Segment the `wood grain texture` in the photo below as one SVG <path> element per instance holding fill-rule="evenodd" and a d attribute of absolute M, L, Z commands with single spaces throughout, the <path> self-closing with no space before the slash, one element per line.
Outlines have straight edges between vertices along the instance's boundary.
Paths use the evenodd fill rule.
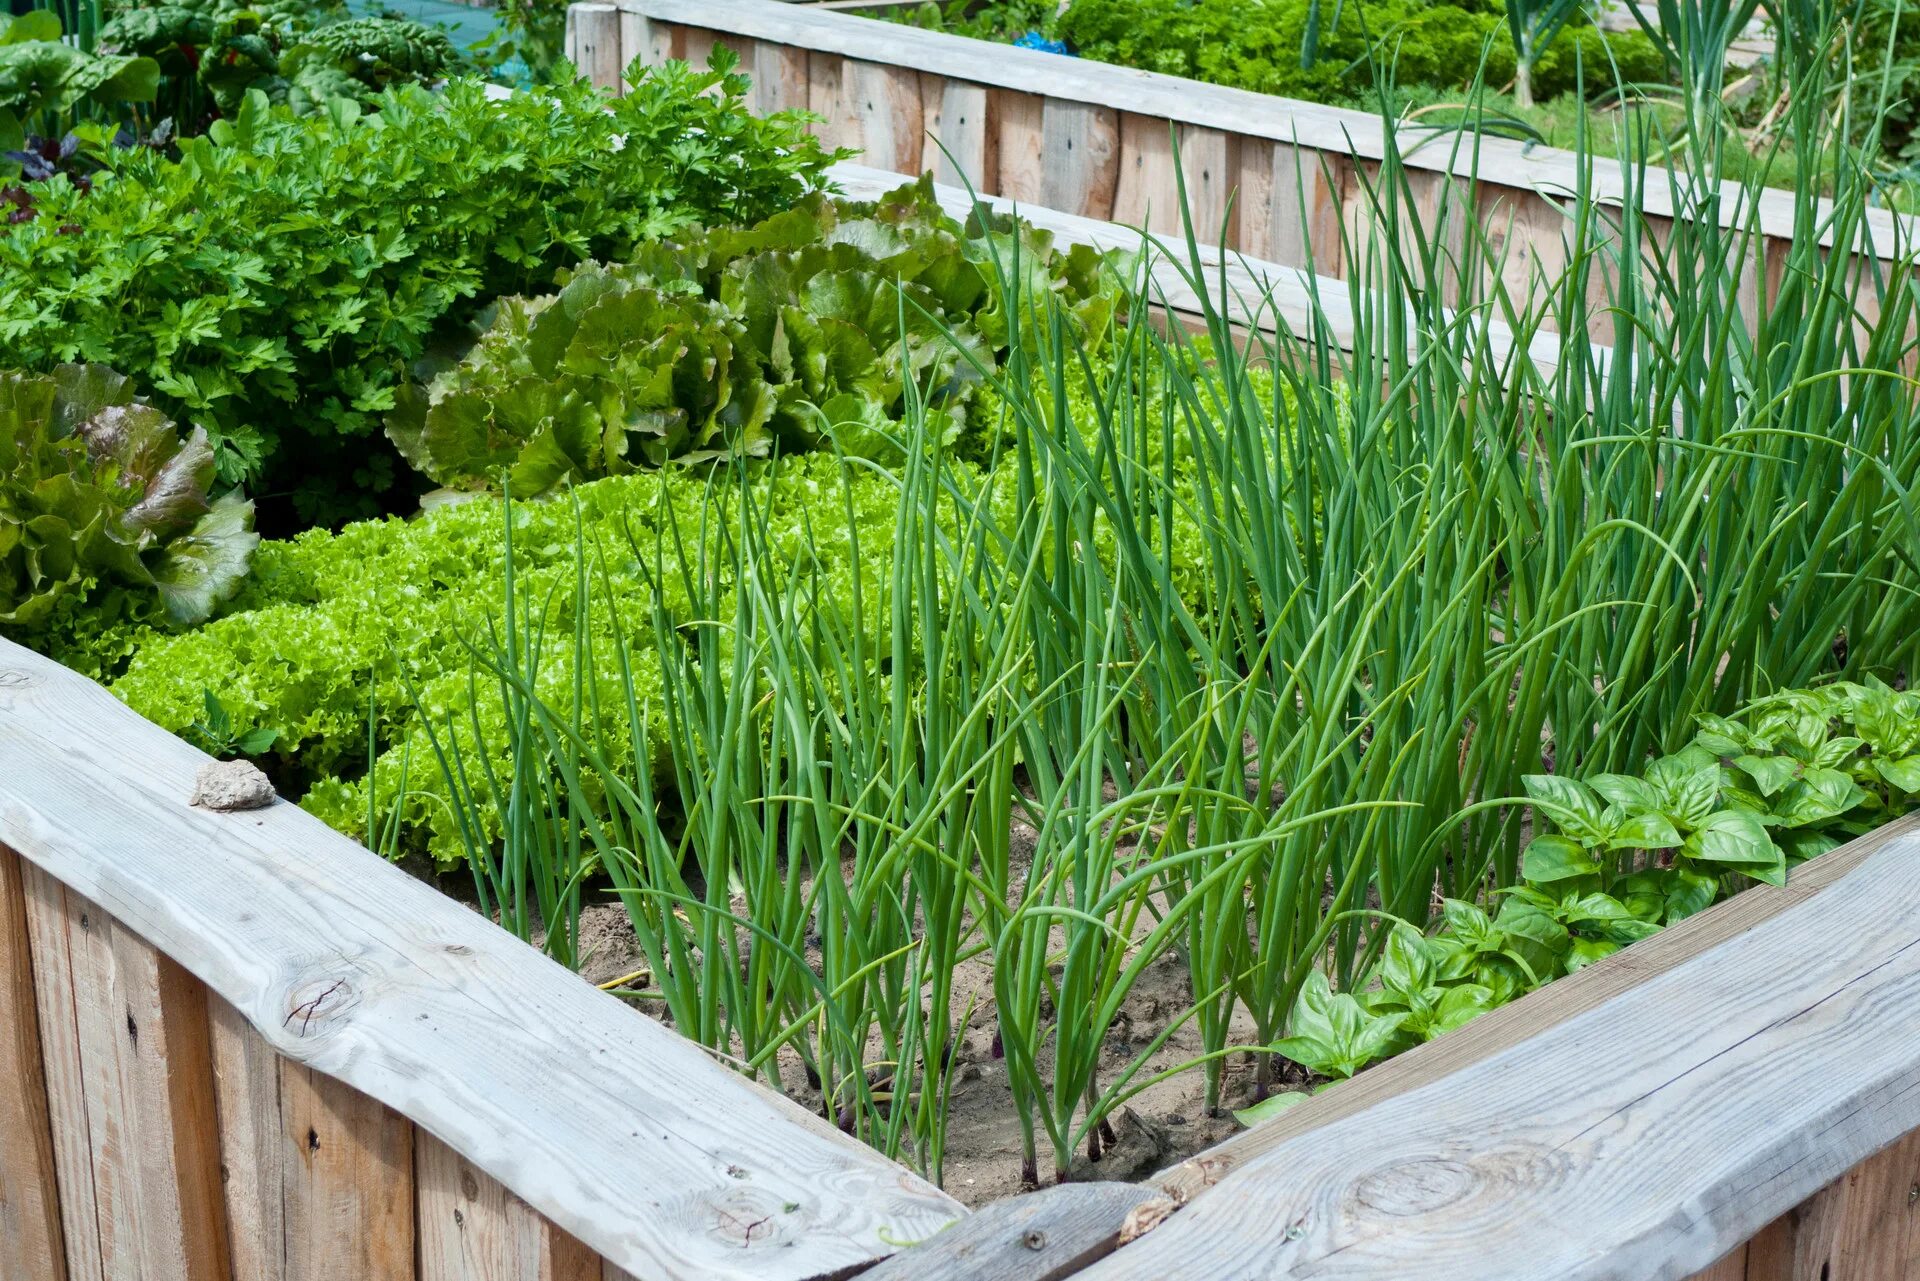
<path fill-rule="evenodd" d="M 857 144 L 871 164 L 907 175 L 920 173 L 924 130 L 918 76 L 912 69 L 850 59 L 841 68 L 838 99 L 828 105 L 834 119 L 858 120 L 861 140 Z"/>
<path fill-rule="evenodd" d="M 1148 1235 L 1083 1273 L 1091 1281 L 1172 1273 L 1235 1279 L 1307 1274 L 1325 1280 L 1387 1277 L 1571 1280 L 1630 1277 L 1666 1281 L 1706 1268 L 1785 1211 L 1920 1123 L 1920 1038 L 1888 1033 L 1920 1000 L 1920 837 L 1909 822 L 1830 888 L 1590 1009 L 1454 1074 L 1287 1141 L 1245 1164 Z"/>
<path fill-rule="evenodd" d="M 1030 50 L 773 0 L 619 0 L 621 7 L 662 20 L 718 30 L 823 53 L 904 67 L 921 73 L 1156 118 L 1162 133 L 1170 122 L 1377 162 L 1385 155 L 1388 141 L 1378 115 L 1212 85 L 1177 77 Z M 1409 168 L 1480 176 L 1483 182 L 1522 192 L 1566 193 L 1581 182 L 1581 161 L 1571 153 L 1498 138 L 1480 138 L 1473 147 L 1414 146 L 1422 136 L 1409 130 L 1399 142 Z M 1862 232 L 1877 256 L 1890 261 L 1915 242 L 1914 220 L 1879 208 L 1870 211 Z M 1790 192 L 1767 190 L 1756 201 L 1760 226 L 1771 236 L 1791 235 L 1797 198 Z M 1599 163 L 1590 179 L 1598 200 L 1616 205 L 1624 199 L 1627 184 L 1615 167 Z M 1646 177 L 1643 205 L 1649 212 L 1672 214 L 1679 203 L 1663 174 Z M 1756 204 L 1736 198 L 1730 186 L 1721 205 L 1730 223 Z M 1831 202 L 1821 200 L 1815 219 L 1825 226 Z"/>
<path fill-rule="evenodd" d="M 1747 1245 L 1745 1281 L 1836 1281 L 1832 1271 L 1846 1208 L 1847 1181 L 1842 1177 L 1767 1225 Z"/>
<path fill-rule="evenodd" d="M 1709 1267 L 1689 1277 L 1686 1281 L 1745 1281 L 1747 1274 L 1747 1260 L 1748 1246 L 1743 1243 Z"/>
<path fill-rule="evenodd" d="M 511 1192 L 430 1136 L 420 1133 L 415 1140 L 419 1243 L 420 1281 L 601 1281 L 603 1261 L 588 1248 L 553 1225 Z"/>
<path fill-rule="evenodd" d="M 1158 1207 L 1170 1208 L 1172 1203 L 1149 1187 L 1131 1184 L 1097 1182 L 1063 1184 L 988 1205 L 957 1225 L 862 1274 L 863 1281 L 1055 1281 L 1075 1274 L 1117 1248 L 1121 1226 L 1129 1216 Z"/>
<path fill-rule="evenodd" d="M 136 716 L 102 689 L 22 647 L 0 643 L 0 842 L 140 934 L 233 1005 L 278 1053 L 350 1085 L 427 1130 L 601 1254 L 649 1281 L 686 1277 L 775 1281 L 841 1271 L 890 1253 L 887 1241 L 925 1238 L 961 1214 L 956 1202 L 808 1113 L 712 1062 L 706 1054 L 290 804 L 237 815 L 213 815 L 185 804 L 204 755 Z"/>
<path fill-rule="evenodd" d="M 28 920 L 40 997 L 38 1006 L 70 1276 L 115 1280 L 161 1276 L 186 1281 L 224 1281 L 229 1271 L 204 989 L 189 974 L 90 899 L 37 872 L 27 877 Z"/>
<path fill-rule="evenodd" d="M 1044 206 L 1048 160 L 1044 142 L 1044 99 L 1038 95 L 995 90 L 992 103 L 996 182 L 994 193 L 1021 204 Z"/>
<path fill-rule="evenodd" d="M 783 110 L 805 110 L 808 106 L 808 56 L 805 51 L 775 43 L 756 41 L 751 43 L 750 55 L 752 86 L 747 100 L 753 112 L 764 115 Z"/>
<path fill-rule="evenodd" d="M 623 72 L 637 60 L 644 67 L 658 66 L 675 56 L 675 28 L 670 24 L 652 21 L 630 9 L 622 9 L 619 30 L 619 60 L 621 75 L 614 83 L 594 82 L 621 95 L 627 90 Z M 804 51 L 792 51 L 793 55 L 804 61 Z"/>
<path fill-rule="evenodd" d="M 924 127 L 928 136 L 923 143 L 923 169 L 933 172 L 936 182 L 965 187 L 970 184 L 976 191 L 998 190 L 998 172 L 990 114 L 990 92 L 981 86 L 922 73 L 920 81 Z"/>
<path fill-rule="evenodd" d="M 415 1259 L 413 1149 L 411 1123 L 377 1101 L 299 1063 L 282 1060 L 280 1068 L 281 1158 L 285 1273 L 287 1281 L 325 1281 L 347 1275 L 359 1281 L 413 1281 Z"/>
<path fill-rule="evenodd" d="M 226 1213 L 234 1275 L 263 1281 L 285 1281 L 284 1158 L 286 1147 L 280 1101 L 281 1058 L 230 1003 L 214 995 L 209 1000 L 212 1060 Z"/>
<path fill-rule="evenodd" d="M 0 846 L 0 1276 L 65 1281 L 66 1268 L 53 1149 L 26 914 L 26 898 L 20 861 L 12 851 Z"/>
<path fill-rule="evenodd" d="M 1241 147 L 1241 136 L 1225 131 L 1188 126 L 1179 129 L 1178 154 L 1187 203 L 1195 234 L 1202 242 L 1230 247 L 1239 247 L 1238 220 L 1240 216 L 1238 201 L 1232 198 Z"/>
<path fill-rule="evenodd" d="M 20 861 L 30 947 L 33 954 L 36 1011 L 41 1046 L 67 1271 L 70 1281 L 101 1281 L 105 1274 L 100 1251 L 99 1218 L 82 1066 L 77 1031 L 72 956 L 67 936 L 66 888 L 31 862 Z"/>
<path fill-rule="evenodd" d="M 1160 235 L 1177 236 L 1180 231 L 1180 215 L 1176 179 L 1175 149 L 1172 132 L 1164 120 L 1128 111 L 1121 119 L 1119 176 L 1111 220 Z"/>
<path fill-rule="evenodd" d="M 1271 173 L 1269 222 L 1271 247 L 1268 256 L 1277 263 L 1336 277 L 1344 276 L 1339 216 L 1344 197 L 1342 180 L 1350 165 L 1343 159 L 1286 144 L 1275 144 L 1269 162 Z"/>
<path fill-rule="evenodd" d="M 1848 1173 L 1845 1178 L 1845 1208 L 1841 1215 L 1835 1266 L 1830 1276 L 1848 1281 L 1907 1281 L 1920 1275 L 1920 1174 L 1920 1134 L 1908 1134 Z"/>
<path fill-rule="evenodd" d="M 918 80 L 914 73 L 856 60 L 830 58 L 818 54 L 809 56 L 809 109 L 824 118 L 813 130 L 828 146 L 852 148 L 872 158 L 874 165 L 904 174 L 918 172 L 922 130 Z"/>
<path fill-rule="evenodd" d="M 1119 172 L 1119 114 L 1111 109 L 1047 98 L 1042 104 L 1040 153 L 1043 159 L 1039 203 L 1051 209 L 1081 216 L 1104 219 L 1112 215 Z"/>
<path fill-rule="evenodd" d="M 567 11 L 565 42 L 567 57 L 592 84 L 619 92 L 623 91 L 622 14 L 613 4 L 573 4 Z"/>

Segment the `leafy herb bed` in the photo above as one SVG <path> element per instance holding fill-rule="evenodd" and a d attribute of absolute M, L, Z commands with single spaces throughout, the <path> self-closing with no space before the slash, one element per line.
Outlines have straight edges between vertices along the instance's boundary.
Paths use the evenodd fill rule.
<path fill-rule="evenodd" d="M 1646 226 L 1575 201 L 1569 272 L 1509 294 L 1499 249 L 1443 188 L 1428 235 L 1397 230 L 1428 215 L 1390 153 L 1372 189 L 1389 207 L 1341 228 L 1360 306 L 1341 336 L 1324 317 L 1243 342 L 1204 286 L 1204 342 L 1154 328 L 1148 282 L 1000 222 L 941 222 L 914 191 L 852 209 L 796 197 L 760 226 L 693 232 L 667 194 L 668 242 L 568 273 L 550 298 L 501 301 L 480 344 L 389 375 L 397 411 L 379 423 L 439 483 L 477 495 L 425 514 L 272 543 L 222 618 L 179 634 L 122 605 L 141 578 L 76 571 L 38 639 L 209 746 L 259 750 L 308 804 L 385 852 L 465 866 L 482 909 L 575 964 L 589 895 L 617 898 L 640 955 L 626 983 L 681 1030 L 897 1158 L 940 1172 L 970 1032 L 990 1032 L 1028 1181 L 1109 1148 L 1124 1108 L 1164 1074 L 1192 1068 L 1207 1112 L 1295 1081 L 1299 1064 L 1335 1078 L 1605 953 L 1911 799 L 1911 696 L 1890 691 L 1920 654 L 1911 488 L 1920 473 L 1920 411 L 1898 373 L 1913 356 L 1916 303 L 1801 226 L 1770 296 L 1749 315 L 1729 289 L 1747 245 L 1718 182 L 1646 252 Z M 7 425 L 58 486 L 139 479 L 72 422 L 28 407 Z M 58 533 L 37 484 L 5 490 L 4 552 Z M 1125 1027 L 1131 999 L 1167 968 L 1180 970 L 1182 1008 L 1139 1041 Z M 1500 368 L 1494 351 L 1528 351 L 1552 321 L 1560 360 Z M 1870 195 L 1861 181 L 1837 191 L 1834 225 L 1855 225 Z M 1493 296 L 1450 308 L 1436 282 L 1456 272 Z M 508 504 L 478 493 L 495 479 L 554 498 Z M 139 501 L 122 492 L 98 516 L 124 535 Z M 256 105 L 244 129 L 274 137 L 292 118 Z M 396 95 L 365 128 L 391 130 L 418 99 Z M 12 559 L 14 598 L 32 600 L 44 576 Z M 1434 938 L 1398 921 L 1428 922 L 1436 890 L 1452 901 Z M 1820 139 L 1818 98 L 1795 107 L 1802 139 Z M 1588 337 L 1603 305 L 1618 341 L 1602 354 Z M 806 161 L 756 198 L 806 187 Z M 1229 1082 L 1227 1064 L 1251 1052 L 1252 1082 Z"/>
<path fill-rule="evenodd" d="M 548 287 L 556 270 L 590 259 L 624 259 L 646 242 L 708 222 L 753 221 L 791 205 L 816 186 L 830 159 L 791 113 L 757 119 L 741 106 L 747 83 L 722 61 L 710 72 L 677 65 L 648 75 L 617 101 L 576 83 L 497 102 L 475 81 L 455 81 L 438 95 L 414 88 L 388 90 L 370 114 L 352 99 L 331 99 L 323 113 L 299 117 L 273 108 L 257 89 L 204 137 L 180 140 L 178 161 L 151 149 L 107 152 L 89 191 L 61 176 L 31 186 L 32 215 L 0 233 L 0 335 L 10 364 L 39 370 L 67 360 L 104 363 L 131 377 L 175 418 L 204 430 L 215 448 L 221 480 L 272 497 L 268 526 L 278 533 L 411 506 L 421 488 L 383 436 L 383 420 L 417 360 L 448 343 L 495 297 Z"/>

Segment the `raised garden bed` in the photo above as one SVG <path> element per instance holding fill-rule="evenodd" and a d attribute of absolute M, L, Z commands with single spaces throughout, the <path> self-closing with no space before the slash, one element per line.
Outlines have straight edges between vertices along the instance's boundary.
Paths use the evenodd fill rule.
<path fill-rule="evenodd" d="M 942 1193 L 761 1089 L 290 805 L 220 815 L 186 804 L 206 756 L 141 720 L 96 686 L 19 647 L 0 643 L 0 1265 L 11 1278 L 357 1278 L 361 1279 L 814 1278 L 866 1272 L 874 1278 L 1380 1276 L 1503 1278 L 1862 1278 L 1897 1275 L 1920 1239 L 1911 1189 L 1920 1185 L 1920 1045 L 1905 1014 L 1920 997 L 1920 835 L 1911 819 L 1892 824 L 1796 871 L 1784 889 L 1756 888 L 1335 1090 L 1138 1188 L 1068 1184 L 967 1217 Z"/>
<path fill-rule="evenodd" d="M 826 160 L 791 118 L 752 121 L 723 56 L 710 76 L 672 66 L 615 104 L 578 85 L 495 105 L 471 85 L 294 119 L 257 98 L 204 145 L 233 170 L 216 189 L 161 154 L 79 196 L 53 183 L 24 194 L 62 213 L 0 240 L 35 293 L 5 296 L 32 351 L 4 381 L 8 621 L 114 686 L 108 694 L 43 656 L 0 648 L 0 991 L 7 993 L 0 1266 L 72 1276 L 799 1276 L 1319 1275 L 1768 1276 L 1779 1248 L 1845 1275 L 1881 1261 L 1913 1129 L 1911 1039 L 1876 1015 L 1911 995 L 1912 836 L 1888 817 L 1920 806 L 1920 696 L 1896 690 L 1916 663 L 1911 293 L 1796 225 L 1777 291 L 1738 299 L 1716 223 L 1622 221 L 1609 296 L 1632 321 L 1609 348 L 1584 276 L 1455 306 L 1394 218 L 1338 218 L 1350 281 L 1041 208 L 1026 227 L 952 189 Z M 222 377 L 281 363 L 214 413 L 107 371 L 57 366 L 60 264 L 111 272 L 110 218 L 141 172 L 189 218 L 259 177 L 262 137 L 360 166 L 291 162 L 310 229 L 340 211 L 306 177 L 396 178 L 372 148 L 447 147 L 459 199 L 381 192 L 451 262 L 498 262 L 395 332 L 315 336 L 302 287 L 224 327 L 301 343 L 204 353 Z M 346 506 L 368 500 L 346 425 L 383 450 L 394 516 L 255 544 L 197 426 L 235 450 L 272 396 L 314 416 L 311 456 Z M 1163 1079 L 1192 1087 L 1217 1135 L 1238 1107 L 1252 1132 L 1133 1186 L 1102 1182 L 1127 1105 Z M 998 1104 L 1012 1183 L 1056 1185 L 967 1215 L 929 1180 L 954 1177 L 961 1095 Z M 99 291 L 91 320 L 159 391 L 186 387 L 128 331 L 193 292 L 150 276 Z M 115 698 L 222 755 L 253 756 L 301 803 L 215 813 L 188 803 L 205 758 Z M 434 264 L 400 243 L 323 279 L 353 306 L 410 289 Z M 627 930 L 634 959 L 594 991 L 488 922 L 582 967 L 588 903 Z M 537 237 L 517 246 L 471 214 L 514 204 L 508 182 L 533 182 Z M 1401 210 L 1472 186 L 1421 186 L 1384 147 L 1379 180 Z M 341 245 L 323 230 L 247 276 L 279 283 Z M 392 863 L 471 895 L 473 912 Z M 1498 262 L 1473 222 L 1462 252 Z"/>
<path fill-rule="evenodd" d="M 924 30 L 773 0 L 621 0 L 573 7 L 570 56 L 598 84 L 616 89 L 626 65 L 681 57 L 699 63 L 717 42 L 734 49 L 755 81 L 755 101 L 762 109 L 805 108 L 824 118 L 815 130 L 827 144 L 860 148 L 868 165 L 903 173 L 933 170 L 940 179 L 1033 205 L 1178 235 L 1181 229 L 1175 155 L 1200 237 L 1255 257 L 1344 279 L 1358 269 L 1342 255 L 1340 230 L 1367 217 L 1367 187 L 1388 146 L 1379 116 Z M 1512 290 L 1523 293 L 1536 271 L 1552 278 L 1567 265 L 1568 203 L 1574 192 L 1589 189 L 1600 202 L 1632 200 L 1656 227 L 1677 212 L 1666 175 L 1651 171 L 1631 194 L 1617 164 L 1489 136 L 1458 144 L 1407 133 L 1397 141 L 1416 199 L 1430 220 L 1444 184 L 1473 181 L 1480 219 L 1491 237 L 1510 246 L 1503 271 Z M 1756 221 L 1770 247 L 1739 282 L 1742 306 L 1752 311 L 1761 288 L 1778 289 L 1779 255 L 1794 226 L 1796 196 L 1776 189 L 1737 199 L 1730 185 L 1717 215 L 1733 226 Z M 1892 264 L 1913 240 L 1903 218 L 1875 208 L 1849 236 L 1862 253 Z"/>

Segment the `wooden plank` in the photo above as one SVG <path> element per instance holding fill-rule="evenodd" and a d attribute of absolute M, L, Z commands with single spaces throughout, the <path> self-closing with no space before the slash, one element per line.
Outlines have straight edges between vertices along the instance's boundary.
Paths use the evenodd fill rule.
<path fill-rule="evenodd" d="M 1180 130 L 1178 142 L 1181 175 L 1195 235 L 1200 241 L 1232 249 L 1240 248 L 1237 205 L 1229 199 L 1237 171 L 1241 140 L 1236 133 L 1186 126 Z"/>
<path fill-rule="evenodd" d="M 1889 844 L 1920 832 L 1920 814 L 1886 825 L 1792 871 L 1785 887 L 1755 886 L 1602 961 L 1472 1021 L 1464 1027 L 1370 1069 L 1338 1089 L 1316 1097 L 1166 1172 L 1154 1181 L 1179 1202 L 1189 1200 L 1247 1163 L 1281 1148 L 1295 1138 L 1436 1082 L 1516 1047 L 1545 1030 L 1574 1019 L 1815 898 Z"/>
<path fill-rule="evenodd" d="M 1847 1200 L 1847 1180 L 1843 1178 L 1827 1186 L 1763 1228 L 1748 1244 L 1746 1281 L 1836 1281 L 1833 1271 Z"/>
<path fill-rule="evenodd" d="M 1040 153 L 1043 158 L 1039 202 L 1048 208 L 1082 216 L 1106 219 L 1113 211 L 1119 168 L 1119 115 L 1114 110 L 1047 98 L 1042 104 Z"/>
<path fill-rule="evenodd" d="M 825 119 L 813 131 L 829 146 L 858 149 L 868 164 L 902 174 L 919 172 L 923 129 L 918 78 L 913 72 L 866 62 L 809 55 L 809 109 Z"/>
<path fill-rule="evenodd" d="M 591 1250 L 557 1228 L 526 1203 L 429 1135 L 416 1135 L 415 1154 L 418 1200 L 420 1281 L 601 1281 L 602 1261 Z"/>
<path fill-rule="evenodd" d="M 1747 1274 L 1748 1245 L 1741 1244 L 1708 1268 L 1694 1274 L 1686 1281 L 1745 1281 Z"/>
<path fill-rule="evenodd" d="M 1851 1281 L 1905 1281 L 1920 1276 L 1920 1231 L 1915 1230 L 1920 1217 L 1920 1133 L 1907 1135 L 1848 1173 L 1845 1179 L 1846 1205 L 1839 1230 L 1837 1260 L 1831 1275 Z"/>
<path fill-rule="evenodd" d="M 1348 166 L 1342 159 L 1287 144 L 1277 144 L 1272 148 L 1269 227 L 1272 246 L 1267 256 L 1274 262 L 1338 278 L 1344 276 L 1340 213 L 1343 203 L 1343 178 Z"/>
<path fill-rule="evenodd" d="M 718 33 L 700 28 L 680 28 L 676 34 L 675 57 L 697 68 L 705 68 L 714 49 L 724 38 Z"/>
<path fill-rule="evenodd" d="M 620 11 L 619 40 L 619 57 L 623 70 L 638 60 L 646 67 L 657 67 L 675 56 L 675 28 L 670 24 L 652 21 L 632 9 L 623 7 Z M 803 51 L 791 51 L 792 55 L 804 61 L 805 55 Z M 625 93 L 624 78 L 616 92 Z"/>
<path fill-rule="evenodd" d="M 1038 95 L 995 91 L 992 105 L 997 181 L 994 192 L 1016 203 L 1043 206 L 1048 160 L 1044 145 L 1044 99 Z"/>
<path fill-rule="evenodd" d="M 620 0 L 621 6 L 659 19 L 711 28 L 818 52 L 911 68 L 917 72 L 1156 118 L 1163 133 L 1169 121 L 1378 162 L 1388 143 L 1379 115 L 1212 85 L 1183 78 L 997 44 L 987 48 L 972 38 L 767 0 Z M 1573 153 L 1486 137 L 1471 147 L 1420 146 L 1407 156 L 1408 167 L 1471 176 L 1521 192 L 1570 192 L 1579 184 L 1583 161 Z M 1890 262 L 1915 241 L 1913 219 L 1876 208 L 1866 218 L 1875 253 Z M 1767 189 L 1757 201 L 1761 226 L 1772 237 L 1790 236 L 1798 201 L 1793 193 Z M 1596 163 L 1591 181 L 1598 200 L 1618 205 L 1628 189 L 1617 165 Z M 1642 205 L 1650 212 L 1672 215 L 1679 205 L 1664 174 L 1647 174 Z M 1738 184 L 1728 183 L 1721 215 L 1734 226 L 1750 204 L 1733 196 Z M 1832 204 L 1823 198 L 1816 218 L 1824 226 Z M 1404 150 L 1424 136 L 1404 134 Z"/>
<path fill-rule="evenodd" d="M 224 1200 L 235 1277 L 255 1278 L 259 1281 L 286 1281 L 283 1157 L 286 1151 L 280 1101 L 281 1058 L 230 1003 L 216 996 L 209 999 L 212 1064 L 219 1129 L 221 1167 L 224 1175 Z"/>
<path fill-rule="evenodd" d="M 621 36 L 622 14 L 614 5 L 601 3 L 586 3 L 571 5 L 567 12 L 565 41 L 568 59 L 594 86 L 618 93 L 624 92 L 624 65 Z"/>
<path fill-rule="evenodd" d="M 1172 1202 L 1148 1187 L 1118 1183 L 1067 1183 L 991 1204 L 931 1240 L 903 1252 L 862 1274 L 863 1281 L 1052 1281 L 1072 1275 L 1118 1248 L 1122 1225 L 1131 1217 L 1139 1223 L 1172 1208 Z"/>
<path fill-rule="evenodd" d="M 924 130 L 918 76 L 914 70 L 852 59 L 841 70 L 840 96 L 830 109 L 859 122 L 865 162 L 906 175 L 920 172 Z"/>
<path fill-rule="evenodd" d="M 223 1281 L 229 1275 L 204 987 L 91 900 L 36 872 L 27 886 L 29 935 L 36 960 L 36 984 L 46 981 L 38 1003 L 70 1275 L 114 1281 L 122 1277 L 162 1276 L 187 1281 Z"/>
<path fill-rule="evenodd" d="M 805 51 L 772 42 L 754 41 L 750 47 L 752 87 L 747 102 L 754 112 L 765 115 L 784 110 L 805 110 L 808 106 L 808 56 Z"/>
<path fill-rule="evenodd" d="M 1533 1038 L 1440 1080 L 1288 1141 L 1240 1168 L 1148 1235 L 1084 1272 L 1089 1281 L 1171 1273 L 1222 1278 L 1309 1274 L 1325 1280 L 1415 1274 L 1427 1281 L 1632 1278 L 1667 1281 L 1708 1266 L 1781 1213 L 1920 1123 L 1920 1043 L 1886 1031 L 1920 1000 L 1920 835 L 1906 822 L 1860 865 L 1827 890 Z M 1818 1089 L 1780 1089 L 1781 1081 L 1818 1082 Z"/>
<path fill-rule="evenodd" d="M 24 859 L 21 868 L 30 948 L 33 954 L 36 1012 L 41 1045 L 67 1271 L 71 1281 L 102 1281 L 106 1274 L 100 1251 L 99 1219 L 84 1084 L 77 1032 L 72 958 L 67 936 L 67 917 L 64 886 Z"/>
<path fill-rule="evenodd" d="M 1175 151 L 1172 134 L 1165 121 L 1131 112 L 1122 115 L 1119 171 L 1112 221 L 1161 235 L 1179 236 L 1181 226 L 1176 184 Z"/>
<path fill-rule="evenodd" d="M 141 719 L 100 687 L 23 648 L 0 641 L 0 841 L 140 933 L 235 1007 L 277 1052 L 350 1085 L 426 1129 L 603 1256 L 644 1278 L 808 1278 L 856 1266 L 891 1252 L 886 1242 L 927 1237 L 962 1213 L 953 1200 L 814 1116 L 714 1063 L 706 1054 L 290 804 L 223 816 L 186 805 L 204 755 Z M 733 1230 L 746 1212 L 767 1220 L 751 1237 Z"/>
<path fill-rule="evenodd" d="M 929 136 L 923 144 L 924 168 L 932 171 L 937 182 L 963 187 L 969 185 L 976 191 L 998 190 L 998 158 L 991 128 L 989 91 L 984 86 L 923 74 L 920 79 L 924 128 Z"/>
<path fill-rule="evenodd" d="M 0 1276 L 65 1281 L 66 1269 L 45 1070 L 43 1065 L 21 864 L 13 851 L 0 846 Z"/>
<path fill-rule="evenodd" d="M 864 149 L 864 120 L 840 111 L 844 91 L 845 60 L 833 55 L 810 53 L 808 59 L 807 109 L 822 119 L 813 124 L 812 131 L 828 148 Z"/>
<path fill-rule="evenodd" d="M 347 1275 L 359 1281 L 413 1281 L 415 1251 L 411 1123 L 377 1101 L 303 1065 L 283 1060 L 279 1066 L 286 1281 L 325 1281 Z"/>

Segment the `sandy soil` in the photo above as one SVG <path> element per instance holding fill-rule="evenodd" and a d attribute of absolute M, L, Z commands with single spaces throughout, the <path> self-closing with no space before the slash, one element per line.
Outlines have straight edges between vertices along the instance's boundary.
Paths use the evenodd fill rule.
<path fill-rule="evenodd" d="M 974 1006 L 958 1056 L 960 1067 L 950 1106 L 944 1180 L 948 1192 L 971 1207 L 1021 1192 L 1021 1139 L 1004 1065 L 991 1054 L 994 1029 L 990 963 L 976 957 L 955 973 L 955 1007 Z M 1075 1178 L 1125 1181 L 1141 1179 L 1219 1142 L 1239 1128 L 1229 1111 L 1251 1100 L 1252 1067 L 1237 1056 L 1226 1065 L 1221 1116 L 1206 1115 L 1202 1072 L 1186 1071 L 1135 1096 L 1112 1120 L 1117 1141 L 1097 1163 L 1089 1163 L 1084 1148 L 1075 1156 Z M 1130 994 L 1105 1048 L 1104 1080 L 1114 1080 L 1150 1042 L 1192 1004 L 1184 965 L 1171 954 L 1147 969 Z M 585 908 L 581 920 L 582 976 L 599 985 L 626 977 L 645 967 L 623 907 L 606 903 Z M 1200 1054 L 1198 1032 L 1191 1019 L 1172 1034 L 1137 1075 L 1143 1078 Z M 809 1087 L 796 1059 L 788 1058 L 781 1074 L 791 1097 L 818 1111 L 821 1095 Z M 657 1003 L 636 1002 L 634 1007 L 656 1018 L 662 1013 Z M 1041 1167 L 1045 1178 L 1050 1159 L 1043 1140 Z M 1237 1039 L 1251 1039 L 1251 1028 L 1235 1028 Z"/>

